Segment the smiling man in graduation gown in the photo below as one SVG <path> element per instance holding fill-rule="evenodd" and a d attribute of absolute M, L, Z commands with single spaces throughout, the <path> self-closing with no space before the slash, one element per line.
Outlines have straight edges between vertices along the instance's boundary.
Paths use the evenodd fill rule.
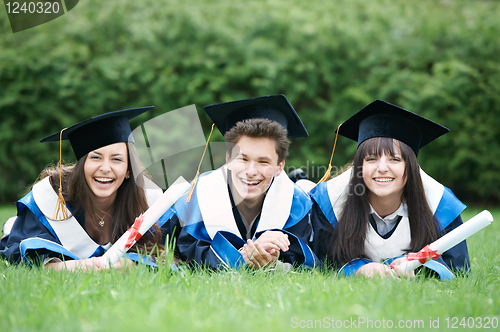
<path fill-rule="evenodd" d="M 204 109 L 224 136 L 227 143 L 226 156 L 226 165 L 214 171 L 200 175 L 189 203 L 182 197 L 161 219 L 171 224 L 179 223 L 184 226 L 181 231 L 177 243 L 177 248 L 182 258 L 193 264 L 217 268 L 225 266 L 236 267 L 247 265 L 253 268 L 269 267 L 314 266 L 317 259 L 306 243 L 311 235 L 311 229 L 309 217 L 312 201 L 304 191 L 293 183 L 283 171 L 289 143 L 288 137 L 307 137 L 307 132 L 299 118 L 284 95 L 275 95 L 206 106 Z"/>

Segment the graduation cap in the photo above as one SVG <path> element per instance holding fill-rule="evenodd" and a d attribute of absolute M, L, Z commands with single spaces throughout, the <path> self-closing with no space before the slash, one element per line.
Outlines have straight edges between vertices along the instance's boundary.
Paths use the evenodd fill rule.
<path fill-rule="evenodd" d="M 299 137 L 307 137 L 308 134 L 303 124 L 295 111 L 287 99 L 284 95 L 272 95 L 267 96 L 209 105 L 203 108 L 223 135 L 240 121 L 255 118 L 263 118 L 278 122 L 286 129 L 290 138 Z"/>
<path fill-rule="evenodd" d="M 358 142 L 358 146 L 366 140 L 376 137 L 386 137 L 396 139 L 406 144 L 418 155 L 419 150 L 426 145 L 437 138 L 449 132 L 449 129 L 419 115 L 387 102 L 377 99 L 346 120 L 338 129 L 338 134 Z"/>
<path fill-rule="evenodd" d="M 64 140 L 68 139 L 78 160 L 90 152 L 104 146 L 116 143 L 123 142 L 133 141 L 129 120 L 153 108 L 153 106 L 121 110 L 102 114 L 80 122 L 63 130 L 61 136 L 61 132 L 56 133 L 40 140 L 40 142 L 44 142 Z"/>
<path fill-rule="evenodd" d="M 449 132 L 449 129 L 419 115 L 387 102 L 377 99 L 359 111 L 339 126 L 335 132 L 337 133 L 328 168 L 324 175 L 316 185 L 322 182 L 326 181 L 330 178 L 331 164 L 336 145 L 338 134 L 358 142 L 358 146 L 365 141 L 371 138 L 380 137 L 394 138 L 406 144 L 418 155 L 418 150 L 440 136 Z"/>

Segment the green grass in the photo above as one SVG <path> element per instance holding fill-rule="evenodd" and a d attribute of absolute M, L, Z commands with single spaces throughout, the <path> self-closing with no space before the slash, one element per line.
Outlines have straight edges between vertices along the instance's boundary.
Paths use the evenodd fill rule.
<path fill-rule="evenodd" d="M 221 271 L 217 273 L 181 271 L 172 274 L 166 267 L 154 272 L 141 266 L 129 272 L 103 271 L 88 273 L 59 272 L 28 268 L 24 266 L 10 266 L 0 260 L 0 331 L 165 331 L 170 330 L 203 331 L 279 331 L 302 325 L 323 323 L 325 329 L 330 321 L 356 321 L 356 330 L 369 330 L 367 323 L 360 325 L 358 320 L 370 320 L 375 324 L 393 324 L 394 329 L 401 319 L 403 324 L 420 324 L 419 330 L 429 330 L 430 320 L 439 321 L 439 330 L 447 330 L 447 317 L 451 328 L 454 317 L 460 318 L 455 326 L 462 329 L 459 324 L 462 317 L 469 318 L 500 317 L 500 258 L 496 233 L 500 231 L 500 209 L 491 210 L 497 221 L 468 240 L 472 266 L 471 274 L 446 283 L 418 276 L 412 280 L 367 280 L 360 278 L 339 278 L 332 272 L 310 271 L 286 273 L 276 272 Z M 466 221 L 480 209 L 472 209 L 462 215 Z M 0 216 L 11 215 L 14 209 L 1 208 Z"/>

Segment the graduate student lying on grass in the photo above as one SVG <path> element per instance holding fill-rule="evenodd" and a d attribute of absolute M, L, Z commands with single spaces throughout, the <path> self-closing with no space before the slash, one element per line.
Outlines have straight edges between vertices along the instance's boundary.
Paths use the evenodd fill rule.
<path fill-rule="evenodd" d="M 416 161 L 419 149 L 450 130 L 418 115 L 380 100 L 376 100 L 351 117 L 339 127 L 338 134 L 359 142 L 352 168 L 326 182 L 322 182 L 309 192 L 315 203 L 312 212 L 314 238 L 311 245 L 320 259 L 329 261 L 341 269 L 342 274 L 392 276 L 403 273 L 396 265 L 383 264 L 409 251 L 416 252 L 448 232 L 463 224 L 460 215 L 465 207 L 452 192 L 422 171 Z M 453 279 L 452 269 L 467 271 L 469 264 L 467 245 L 464 241 L 447 251 L 439 258 L 425 263 L 425 267 L 438 273 L 441 279 Z"/>
<path fill-rule="evenodd" d="M 204 109 L 224 136 L 227 142 L 226 165 L 212 172 L 202 174 L 199 178 L 190 201 L 181 198 L 161 219 L 167 223 L 184 225 L 178 238 L 177 245 L 180 257 L 194 265 L 202 265 L 214 268 L 226 266 L 237 267 L 245 264 L 255 269 L 267 266 L 314 266 L 316 258 L 306 243 L 311 233 L 309 214 L 312 202 L 306 193 L 291 181 L 283 170 L 289 143 L 288 137 L 306 137 L 307 133 L 302 123 L 284 95 L 277 95 L 243 100 L 207 106 Z"/>
<path fill-rule="evenodd" d="M 0 256 L 6 258 L 13 263 L 25 262 L 29 264 L 42 265 L 53 269 L 86 270 L 109 269 L 109 263 L 100 257 L 112 243 L 116 241 L 134 222 L 135 218 L 145 211 L 162 194 L 162 190 L 141 175 L 132 173 L 134 169 L 141 170 L 134 147 L 128 120 L 143 113 L 153 107 L 145 107 L 106 113 L 83 121 L 48 137 L 41 140 L 43 142 L 69 140 L 78 161 L 75 165 L 51 167 L 41 173 L 40 180 L 34 184 L 30 192 L 17 203 L 18 213 L 10 231 L 0 241 Z M 156 224 L 154 232 L 148 232 L 130 251 L 137 251 L 146 247 L 154 256 L 157 247 L 162 250 L 160 239 L 160 229 Z M 131 259 L 121 259 L 113 267 L 131 266 Z M 128 255 L 129 258 L 138 259 L 137 253 Z M 144 189 L 147 180 L 150 189 Z M 132 163 L 136 163 L 136 167 L 132 167 Z"/>

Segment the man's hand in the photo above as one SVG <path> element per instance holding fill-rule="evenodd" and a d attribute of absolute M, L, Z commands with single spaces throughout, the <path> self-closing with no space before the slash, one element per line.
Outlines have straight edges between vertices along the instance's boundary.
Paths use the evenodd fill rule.
<path fill-rule="evenodd" d="M 288 235 L 279 231 L 265 231 L 254 243 L 259 244 L 265 248 L 266 250 L 271 249 L 275 249 L 280 250 L 284 252 L 288 251 L 290 245 L 290 241 L 288 239 Z"/>
<path fill-rule="evenodd" d="M 240 250 L 245 261 L 247 265 L 248 265 L 254 269 L 258 269 L 264 267 L 273 267 L 276 260 L 279 258 L 280 250 L 273 247 L 266 250 L 264 246 L 251 240 L 247 240 L 247 244 L 244 245 Z"/>

